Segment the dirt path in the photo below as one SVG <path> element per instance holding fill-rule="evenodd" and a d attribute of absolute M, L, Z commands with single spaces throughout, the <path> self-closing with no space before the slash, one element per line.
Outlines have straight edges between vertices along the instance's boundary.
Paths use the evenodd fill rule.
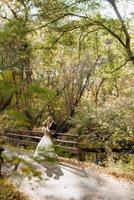
<path fill-rule="evenodd" d="M 78 169 L 73 166 L 69 166 L 65 164 L 56 165 L 52 165 L 46 164 L 44 166 L 37 164 L 38 169 L 42 172 L 42 180 L 38 180 L 37 178 L 33 178 L 29 181 L 28 178 L 17 180 L 17 184 L 19 181 L 19 186 L 20 190 L 29 195 L 31 200 L 134 200 L 134 184 L 122 181 L 117 180 L 113 177 L 102 174 L 98 174 L 95 170 L 91 169 Z"/>

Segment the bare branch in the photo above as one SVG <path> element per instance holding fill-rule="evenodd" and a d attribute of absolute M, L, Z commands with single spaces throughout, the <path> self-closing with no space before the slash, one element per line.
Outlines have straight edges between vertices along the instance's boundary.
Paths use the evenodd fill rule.
<path fill-rule="evenodd" d="M 6 20 L 11 21 L 11 19 L 10 19 L 6 16 L 4 16 L 0 15 L 0 18 Z"/>
<path fill-rule="evenodd" d="M 128 56 L 134 65 L 134 55 L 132 51 L 131 50 L 130 40 L 130 36 L 128 32 L 127 28 L 123 19 L 119 11 L 115 2 L 115 0 L 107 0 L 112 6 L 120 22 L 122 26 L 122 31 L 124 32 L 125 38 L 125 46 L 124 46 L 127 52 Z M 120 41 L 118 37 L 118 39 L 121 43 L 121 39 Z"/>
<path fill-rule="evenodd" d="M 111 72 L 109 73 L 113 73 L 119 70 L 123 67 L 129 62 L 132 60 L 129 59 L 127 60 L 121 65 L 115 69 Z"/>
<path fill-rule="evenodd" d="M 50 48 L 53 48 L 61 38 L 65 33 L 65 32 L 64 30 L 54 42 L 51 46 Z"/>
<path fill-rule="evenodd" d="M 17 14 L 9 4 L 7 1 L 3 1 L 5 4 L 9 9 L 12 13 L 14 17 L 18 20 L 18 18 Z"/>
<path fill-rule="evenodd" d="M 119 11 L 115 2 L 115 0 L 107 0 L 112 6 L 118 18 L 119 19 L 122 26 L 122 29 L 126 37 L 126 47 L 130 48 L 130 36 L 127 30 L 126 26 L 122 17 L 120 13 L 119 12 Z"/>
<path fill-rule="evenodd" d="M 99 94 L 101 87 L 105 81 L 106 79 L 107 78 L 103 78 L 100 83 L 97 89 L 95 96 L 95 101 L 97 107 L 98 104 L 98 100 Z"/>
<path fill-rule="evenodd" d="M 45 110 L 46 106 L 50 104 L 59 96 L 60 96 L 66 87 L 67 86 L 63 86 L 63 88 L 55 94 L 55 96 L 51 99 L 50 100 L 50 101 L 46 103 L 46 101 L 44 104 L 42 108 L 34 119 L 32 125 L 32 129 L 33 129 L 35 125 L 39 118 L 41 118 Z"/>

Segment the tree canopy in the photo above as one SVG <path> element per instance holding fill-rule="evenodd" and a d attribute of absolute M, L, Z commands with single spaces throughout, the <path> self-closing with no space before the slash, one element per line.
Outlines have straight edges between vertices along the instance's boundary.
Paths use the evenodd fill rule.
<path fill-rule="evenodd" d="M 78 132 L 85 135 L 92 140 L 92 138 L 103 143 L 105 141 L 113 144 L 117 142 L 117 144 L 124 139 L 131 140 L 133 136 L 133 130 L 134 126 L 133 121 L 133 77 L 134 55 L 133 21 L 134 13 L 131 13 L 131 7 L 134 7 L 133 1 L 127 1 L 128 9 L 124 16 L 122 10 L 119 6 L 124 1 L 106 0 L 75 0 L 71 1 L 65 0 L 33 0 L 35 1 L 27 0 L 5 0 L 0 2 L 0 27 L 0 111 L 0 129 L 3 130 L 10 128 L 22 128 L 32 129 L 41 125 L 44 119 L 49 115 L 53 116 L 59 127 L 58 131 L 64 132 L 70 130 Z"/>

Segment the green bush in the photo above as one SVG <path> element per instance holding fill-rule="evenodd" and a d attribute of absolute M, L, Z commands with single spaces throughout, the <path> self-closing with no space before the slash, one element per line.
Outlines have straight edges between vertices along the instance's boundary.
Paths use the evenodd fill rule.
<path fill-rule="evenodd" d="M 74 132 L 79 133 L 79 135 L 83 135 L 84 134 L 84 140 L 85 140 L 91 144 L 91 141 L 95 141 L 94 140 L 98 141 L 98 144 L 102 142 L 103 142 L 103 145 L 114 146 L 118 147 L 120 144 L 122 140 L 125 146 L 125 144 L 128 140 L 131 141 L 133 136 L 134 125 L 133 116 L 133 105 L 131 101 L 126 102 L 121 99 L 121 102 L 120 99 L 111 104 L 109 103 L 103 105 L 102 107 L 96 108 L 94 104 L 88 101 L 86 101 L 82 102 L 80 106 L 78 108 L 75 116 L 72 120 L 71 122 L 72 122 L 74 128 Z M 86 138 L 85 136 L 86 134 L 87 136 Z"/>

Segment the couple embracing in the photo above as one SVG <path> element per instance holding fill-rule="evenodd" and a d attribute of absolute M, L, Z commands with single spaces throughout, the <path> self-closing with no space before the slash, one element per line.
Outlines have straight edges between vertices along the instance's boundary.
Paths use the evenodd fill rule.
<path fill-rule="evenodd" d="M 57 126 L 52 117 L 48 117 L 48 119 L 43 122 L 42 133 L 43 131 L 44 135 L 37 146 L 33 156 L 36 161 L 40 162 L 45 160 L 46 161 L 55 161 L 57 159 L 57 155 L 54 150 L 52 138 L 55 137 L 55 133 Z"/>

